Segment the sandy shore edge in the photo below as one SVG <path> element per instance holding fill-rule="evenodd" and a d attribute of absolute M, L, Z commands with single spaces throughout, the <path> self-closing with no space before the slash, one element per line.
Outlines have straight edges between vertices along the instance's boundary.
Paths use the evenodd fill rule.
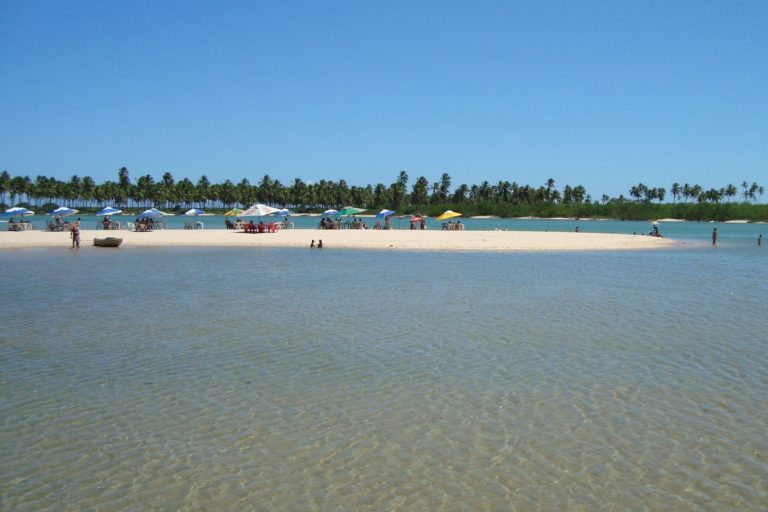
<path fill-rule="evenodd" d="M 441 251 L 571 251 L 632 250 L 674 247 L 681 244 L 670 239 L 638 235 L 590 233 L 509 231 L 464 231 L 460 232 L 404 230 L 325 230 L 298 229 L 294 230 L 282 230 L 276 233 L 252 234 L 229 230 L 162 230 L 144 233 L 121 231 L 108 232 L 95 230 L 81 230 L 81 248 L 92 248 L 93 238 L 110 236 L 123 238 L 123 247 L 309 247 L 311 240 L 323 240 L 325 248 L 424 250 Z M 70 247 L 71 243 L 68 232 L 25 231 L 21 232 L 0 232 L 0 249 L 13 249 L 59 247 Z"/>

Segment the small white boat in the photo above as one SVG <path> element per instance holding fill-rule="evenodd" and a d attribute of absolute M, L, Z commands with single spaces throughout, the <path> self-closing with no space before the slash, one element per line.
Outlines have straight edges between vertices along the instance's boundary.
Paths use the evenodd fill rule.
<path fill-rule="evenodd" d="M 94 238 L 93 245 L 99 247 L 119 247 L 123 240 L 122 238 L 110 237 L 104 238 Z"/>

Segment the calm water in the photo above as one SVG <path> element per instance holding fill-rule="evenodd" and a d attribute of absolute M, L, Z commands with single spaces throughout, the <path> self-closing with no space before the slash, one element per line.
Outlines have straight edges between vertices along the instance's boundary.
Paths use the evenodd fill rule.
<path fill-rule="evenodd" d="M 218 249 L 21 250 L 0 252 L 4 298 L 0 355 L 0 509 L 18 511 L 65 510 L 764 510 L 768 499 L 768 249 L 737 245 L 648 252 L 542 254 L 423 253 L 352 250 Z"/>

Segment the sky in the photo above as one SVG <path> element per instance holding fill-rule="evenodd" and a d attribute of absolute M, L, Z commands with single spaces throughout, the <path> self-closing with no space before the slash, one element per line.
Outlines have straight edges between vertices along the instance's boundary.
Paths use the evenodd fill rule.
<path fill-rule="evenodd" d="M 117 169 L 127 166 L 132 180 L 149 173 L 157 180 L 167 171 L 180 178 L 259 182 L 265 174 L 288 185 L 297 177 L 307 182 L 344 179 L 349 185 L 392 184 L 403 169 L 413 182 L 422 175 L 432 183 L 448 172 L 454 185 L 506 181 L 538 187 L 553 178 L 557 187 L 583 185 L 592 197 L 628 195 L 630 187 L 639 183 L 670 190 L 673 182 L 698 184 L 707 189 L 768 179 L 768 0 L 631 1 L 367 1 L 232 1 L 0 0 L 0 169 L 13 175 L 48 176 L 67 181 L 73 175 L 93 177 L 98 182 L 117 179 Z"/>

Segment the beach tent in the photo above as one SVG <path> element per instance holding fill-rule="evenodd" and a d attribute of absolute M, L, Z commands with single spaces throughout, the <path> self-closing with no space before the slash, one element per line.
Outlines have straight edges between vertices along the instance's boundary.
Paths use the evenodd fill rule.
<path fill-rule="evenodd" d="M 79 212 L 79 210 L 74 209 L 66 207 L 60 207 L 49 213 L 52 215 L 64 216 L 73 215 Z"/>
<path fill-rule="evenodd" d="M 446 210 L 445 212 L 440 215 L 436 217 L 436 220 L 442 221 L 461 216 L 463 214 L 449 210 Z"/>
<path fill-rule="evenodd" d="M 95 214 L 98 216 L 109 216 L 119 214 L 123 212 L 122 210 L 112 207 L 106 207 Z"/>

